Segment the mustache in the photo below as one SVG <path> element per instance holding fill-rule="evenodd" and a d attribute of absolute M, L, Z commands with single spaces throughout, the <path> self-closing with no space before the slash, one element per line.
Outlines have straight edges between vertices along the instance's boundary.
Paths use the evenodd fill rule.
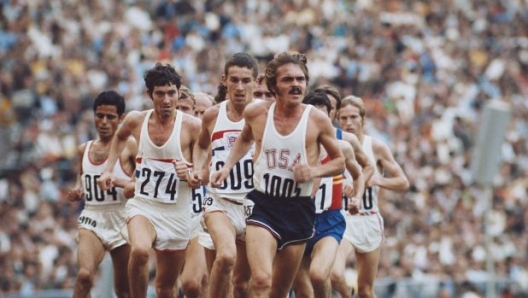
<path fill-rule="evenodd" d="M 302 93 L 301 88 L 299 87 L 292 87 L 292 88 L 289 92 L 289 94 L 294 94 L 296 92 Z"/>

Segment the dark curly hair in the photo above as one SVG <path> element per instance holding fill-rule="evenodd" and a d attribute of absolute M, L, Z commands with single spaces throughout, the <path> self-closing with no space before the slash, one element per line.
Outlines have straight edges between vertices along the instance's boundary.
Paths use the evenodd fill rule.
<path fill-rule="evenodd" d="M 111 90 L 107 90 L 102 92 L 95 98 L 93 106 L 93 111 L 95 112 L 98 106 L 104 105 L 115 106 L 116 108 L 117 113 L 120 117 L 125 111 L 125 101 L 124 97 L 115 91 Z"/>
<path fill-rule="evenodd" d="M 338 111 L 341 107 L 341 103 L 342 99 L 340 94 L 338 90 L 333 86 L 325 84 L 323 85 L 318 86 L 312 91 L 315 92 L 321 92 L 331 96 L 335 98 L 336 100 L 336 108 Z"/>
<path fill-rule="evenodd" d="M 223 83 L 219 83 L 217 87 L 217 93 L 214 98 L 215 103 L 218 104 L 226 100 L 227 94 L 227 88 Z"/>
<path fill-rule="evenodd" d="M 155 67 L 147 71 L 144 77 L 145 83 L 149 95 L 152 99 L 152 95 L 155 86 L 164 86 L 172 84 L 176 85 L 178 90 L 181 86 L 181 77 L 175 69 L 169 64 L 164 64 L 157 62 Z"/>
<path fill-rule="evenodd" d="M 317 92 L 313 91 L 309 93 L 308 93 L 303 100 L 303 103 L 308 105 L 317 106 L 325 106 L 327 110 L 327 115 L 329 114 L 332 108 L 330 100 L 327 94 L 323 92 Z"/>

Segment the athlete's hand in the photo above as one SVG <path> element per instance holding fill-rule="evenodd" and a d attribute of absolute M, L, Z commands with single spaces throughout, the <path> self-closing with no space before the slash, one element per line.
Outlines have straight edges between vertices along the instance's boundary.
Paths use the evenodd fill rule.
<path fill-rule="evenodd" d="M 192 164 L 187 164 L 184 162 L 178 160 L 173 160 L 173 164 L 177 175 L 180 180 L 188 181 L 187 182 L 190 188 L 196 188 L 200 186 L 200 180 L 194 178 L 194 176 L 191 169 L 192 168 Z"/>
<path fill-rule="evenodd" d="M 188 183 L 191 188 L 198 188 L 201 186 L 202 182 L 202 175 L 201 171 L 197 171 L 193 170 L 194 171 L 189 170 L 189 172 Z"/>
<path fill-rule="evenodd" d="M 100 189 L 100 190 L 104 191 L 109 189 L 113 187 L 115 178 L 112 173 L 105 171 L 104 171 L 99 178 L 98 180 L 97 178 L 97 184 Z"/>
<path fill-rule="evenodd" d="M 114 187 L 121 188 L 122 188 L 126 187 L 127 183 L 129 183 L 130 180 L 122 179 L 115 179 L 114 182 Z"/>
<path fill-rule="evenodd" d="M 201 182 L 202 185 L 207 185 L 209 183 L 210 179 L 210 172 L 208 167 L 204 167 L 201 172 L 202 173 L 201 176 L 202 179 Z"/>
<path fill-rule="evenodd" d="M 366 187 L 371 187 L 379 185 L 378 182 L 380 177 L 376 175 L 373 175 L 366 183 Z"/>
<path fill-rule="evenodd" d="M 135 191 L 135 180 L 132 180 L 132 179 L 124 186 L 123 191 L 123 193 L 125 197 L 125 198 L 129 199 L 134 197 Z"/>
<path fill-rule="evenodd" d="M 217 188 L 221 186 L 223 182 L 228 176 L 230 172 L 231 171 L 223 167 L 219 170 L 215 172 L 211 175 L 211 181 L 210 179 L 211 186 Z"/>
<path fill-rule="evenodd" d="M 353 197 L 353 196 L 355 192 L 353 185 L 354 184 L 345 184 L 343 187 L 343 195 L 349 198 Z"/>
<path fill-rule="evenodd" d="M 292 168 L 294 176 L 294 180 L 297 182 L 301 182 L 301 183 L 309 181 L 314 178 L 313 177 L 313 171 L 311 167 L 309 165 L 305 164 L 297 164 Z"/>
<path fill-rule="evenodd" d="M 82 189 L 81 188 L 77 188 L 75 189 L 70 189 L 67 194 L 67 197 L 69 201 L 73 202 L 80 201 L 83 197 L 84 193 Z"/>
<path fill-rule="evenodd" d="M 190 172 L 189 179 L 189 184 L 197 185 L 196 187 L 200 186 L 202 183 L 202 179 L 203 175 L 201 170 L 194 170 Z"/>
<path fill-rule="evenodd" d="M 189 170 L 186 163 L 183 162 L 178 160 L 173 160 L 172 163 L 173 165 L 178 178 L 181 180 L 185 180 L 187 181 L 189 177 Z"/>
<path fill-rule="evenodd" d="M 354 215 L 359 213 L 360 205 L 360 199 L 356 197 L 352 197 L 349 199 L 349 203 L 347 207 L 350 214 Z"/>

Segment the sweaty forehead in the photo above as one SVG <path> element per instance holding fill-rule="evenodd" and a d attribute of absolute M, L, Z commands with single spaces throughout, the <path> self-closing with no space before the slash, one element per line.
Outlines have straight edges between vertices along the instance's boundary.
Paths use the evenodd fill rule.
<path fill-rule="evenodd" d="M 253 78 L 253 70 L 246 67 L 235 66 L 231 66 L 228 70 L 227 76 L 229 77 L 244 78 Z"/>
<path fill-rule="evenodd" d="M 347 105 L 343 107 L 339 110 L 340 115 L 344 116 L 359 115 L 360 113 L 358 108 L 352 105 Z"/>
<path fill-rule="evenodd" d="M 283 77 L 287 76 L 290 77 L 294 77 L 305 76 L 305 75 L 300 65 L 289 63 L 279 67 L 276 72 L 277 73 L 277 77 Z"/>
<path fill-rule="evenodd" d="M 172 84 L 162 85 L 154 86 L 153 92 L 154 91 L 162 91 L 175 90 L 177 89 L 176 85 L 171 83 Z"/>
<path fill-rule="evenodd" d="M 193 104 L 193 102 L 191 98 L 179 98 L 177 103 L 180 105 L 187 105 L 192 106 Z"/>
<path fill-rule="evenodd" d="M 101 105 L 96 107 L 95 113 L 109 114 L 113 114 L 117 115 L 117 107 L 113 105 Z"/>

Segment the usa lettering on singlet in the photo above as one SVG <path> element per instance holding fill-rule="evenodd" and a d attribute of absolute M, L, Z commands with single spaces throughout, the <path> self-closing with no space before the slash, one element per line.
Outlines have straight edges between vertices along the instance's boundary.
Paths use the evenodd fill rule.
<path fill-rule="evenodd" d="M 364 214 L 368 214 L 370 212 L 379 212 L 378 203 L 378 193 L 379 189 L 378 185 L 373 187 L 366 187 L 364 193 L 362 197 L 361 207 L 359 212 Z M 376 165 L 376 159 L 372 147 L 372 137 L 365 135 L 363 141 L 362 145 L 362 149 L 366 155 L 369 160 L 370 164 L 374 165 L 374 175 L 381 175 L 380 171 Z M 346 211 L 348 203 L 348 199 L 345 197 L 343 197 L 344 201 L 343 203 L 343 207 Z M 347 171 L 345 181 L 352 181 L 350 175 Z"/>
<path fill-rule="evenodd" d="M 107 163 L 107 159 L 103 163 L 97 164 L 93 163 L 90 159 L 89 152 L 94 141 L 89 141 L 86 146 L 83 156 L 82 165 L 83 172 L 81 176 L 82 185 L 84 190 L 85 197 L 85 204 L 94 206 L 97 205 L 103 205 L 122 204 L 127 200 L 124 196 L 122 188 L 113 187 L 105 191 L 102 190 L 98 187 L 97 182 L 101 174 L 105 169 Z M 122 179 L 129 180 L 130 176 L 126 174 L 121 165 L 119 160 L 114 167 L 114 174 L 117 179 Z"/>
<path fill-rule="evenodd" d="M 189 187 L 187 182 L 179 179 L 172 163 L 173 160 L 179 160 L 184 162 L 190 164 L 183 156 L 181 149 L 180 136 L 183 114 L 177 111 L 174 127 L 171 134 L 167 141 L 161 146 L 157 146 L 152 142 L 148 133 L 148 122 L 153 110 L 149 110 L 142 125 L 138 150 L 138 154 L 136 158 L 135 185 L 135 197 L 140 197 L 146 199 L 164 203 L 175 204 L 179 203 L 186 204 L 190 204 L 191 194 L 192 189 Z"/>
<path fill-rule="evenodd" d="M 275 127 L 273 119 L 275 106 L 274 102 L 270 107 L 268 112 L 265 129 L 263 134 L 262 147 L 254 164 L 254 173 L 253 177 L 255 189 L 270 196 L 287 198 L 311 195 L 313 181 L 301 183 L 295 181 L 292 168 L 297 164 L 308 164 L 305 148 L 307 124 L 310 111 L 312 107 L 307 105 L 299 122 L 294 130 L 288 135 L 284 136 L 278 133 Z"/>
<path fill-rule="evenodd" d="M 222 168 L 234 144 L 245 124 L 244 120 L 236 122 L 231 121 L 227 116 L 227 101 L 220 103 L 218 116 L 213 130 L 211 134 L 211 139 L 212 153 L 210 171 L 212 173 Z M 220 187 L 216 188 L 208 187 L 206 191 L 215 193 L 221 196 L 236 200 L 243 200 L 246 194 L 253 189 L 253 166 L 252 157 L 254 149 L 253 144 L 248 153 L 235 164 L 232 169 L 229 176 L 225 179 Z"/>
<path fill-rule="evenodd" d="M 315 203 L 316 213 L 321 213 L 328 210 L 338 210 L 342 208 L 343 186 L 343 174 L 340 174 L 333 177 L 325 177 L 321 178 L 321 182 L 318 189 L 314 199 Z M 330 159 L 327 155 L 321 162 L 321 164 L 327 163 Z"/>

